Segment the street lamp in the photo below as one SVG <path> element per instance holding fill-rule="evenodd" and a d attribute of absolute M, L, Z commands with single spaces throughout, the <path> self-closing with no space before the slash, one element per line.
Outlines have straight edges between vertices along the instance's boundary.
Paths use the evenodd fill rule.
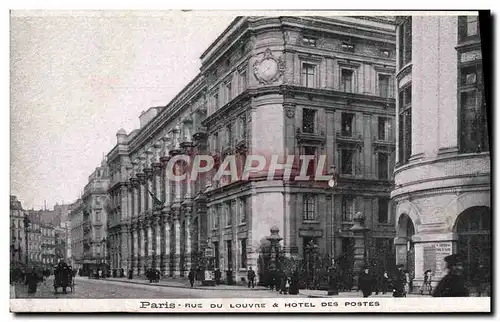
<path fill-rule="evenodd" d="M 319 248 L 317 244 L 312 240 L 306 245 L 305 249 L 307 257 L 306 265 L 307 271 L 307 282 L 308 286 L 312 283 L 314 287 L 314 263 L 316 263 L 316 256 Z"/>
<path fill-rule="evenodd" d="M 275 226 L 274 226 L 270 229 L 271 235 L 266 238 L 270 243 L 270 258 L 268 266 L 269 270 L 273 274 L 275 270 L 279 269 L 280 264 L 279 257 L 279 244 L 282 239 L 280 235 L 279 234 L 279 228 Z"/>
<path fill-rule="evenodd" d="M 369 228 L 365 227 L 365 216 L 361 212 L 357 212 L 353 219 L 354 225 L 350 229 L 357 238 L 355 238 L 354 253 L 354 265 L 355 273 L 361 272 L 364 265 L 368 265 L 367 250 L 367 235 L 370 230 Z"/>

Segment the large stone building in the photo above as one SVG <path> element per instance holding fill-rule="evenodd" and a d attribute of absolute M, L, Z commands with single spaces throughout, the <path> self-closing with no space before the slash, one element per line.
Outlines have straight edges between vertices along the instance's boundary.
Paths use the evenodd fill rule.
<path fill-rule="evenodd" d="M 395 188 L 392 194 L 397 235 L 395 242 L 397 261 L 405 264 L 415 277 L 415 285 L 422 284 L 424 271 L 430 269 L 434 272 L 436 281 L 446 272 L 443 258 L 453 253 L 461 254 L 464 258 L 469 277 L 475 274 L 478 265 L 490 266 L 491 236 L 491 212 L 490 159 L 486 113 L 489 107 L 484 99 L 484 87 L 479 20 L 477 14 L 469 16 L 424 16 L 402 17 L 398 19 L 397 36 L 398 57 L 397 62 L 397 149 L 395 175 Z"/>
<path fill-rule="evenodd" d="M 388 213 L 395 144 L 394 119 L 395 27 L 390 19 L 358 17 L 238 17 L 202 55 L 200 72 L 167 106 L 150 108 L 140 116 L 140 128 L 128 134 L 122 129 L 117 134 L 117 144 L 107 155 L 110 179 L 109 221 L 110 259 L 112 268 L 133 269 L 135 274 L 143 274 L 145 267 L 156 267 L 169 276 L 182 276 L 186 270 L 199 264 L 206 248 L 211 249 L 218 269 L 230 272 L 232 279 L 239 281 L 245 278 L 248 267 L 253 266 L 260 273 L 265 269 L 268 259 L 264 253 L 271 227 L 279 229 L 285 255 L 303 259 L 308 245 L 315 244 L 321 254 L 349 257 L 353 253 L 354 235 L 350 230 L 355 212 L 362 212 L 371 231 L 368 237 L 369 257 L 385 266 L 391 263 L 394 223 Z M 339 173 L 339 184 L 334 191 L 327 190 L 324 182 L 305 182 L 282 180 L 279 176 L 270 181 L 257 176 L 235 182 L 202 177 L 192 183 L 169 181 L 165 169 L 169 159 L 181 153 L 213 155 L 219 165 L 226 155 L 238 155 L 238 165 L 244 164 L 247 155 L 298 155 L 328 156 L 325 168 L 335 165 Z M 155 196 L 162 204 L 155 208 Z M 307 173 L 314 172 L 314 162 Z"/>
<path fill-rule="evenodd" d="M 70 224 L 70 245 L 71 251 L 70 260 L 71 264 L 74 268 L 79 270 L 83 268 L 85 262 L 84 257 L 84 249 L 88 249 L 90 247 L 88 242 L 84 238 L 84 221 L 83 219 L 84 205 L 81 199 L 79 198 L 71 205 L 71 209 L 69 214 Z"/>
<path fill-rule="evenodd" d="M 22 204 L 17 198 L 16 196 L 10 195 L 10 246 L 11 262 L 26 262 L 26 238 L 25 240 L 26 233 L 24 225 L 25 219 L 27 212 L 23 209 Z"/>
<path fill-rule="evenodd" d="M 104 159 L 100 166 L 89 176 L 87 185 L 85 186 L 81 200 L 82 200 L 81 217 L 79 215 L 80 207 L 75 214 L 76 218 L 81 218 L 81 225 L 82 238 L 81 242 L 83 254 L 83 263 L 82 268 L 85 274 L 100 267 L 103 268 L 108 264 L 106 252 L 108 246 L 107 235 L 107 223 L 108 219 L 106 206 L 108 202 L 108 186 L 109 182 L 107 165 Z"/>

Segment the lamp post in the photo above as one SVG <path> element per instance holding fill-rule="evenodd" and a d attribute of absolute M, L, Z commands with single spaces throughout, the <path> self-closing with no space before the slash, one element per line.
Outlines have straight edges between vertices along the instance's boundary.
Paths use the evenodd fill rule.
<path fill-rule="evenodd" d="M 353 233 L 355 237 L 354 254 L 354 272 L 357 277 L 361 271 L 364 265 L 368 265 L 367 248 L 367 235 L 370 230 L 369 228 L 365 227 L 365 216 L 361 212 L 357 212 L 353 219 L 354 225 L 350 229 Z"/>
<path fill-rule="evenodd" d="M 316 255 L 318 251 L 318 245 L 314 243 L 313 239 L 306 245 L 305 249 L 307 258 L 306 264 L 307 272 L 307 284 L 309 287 L 312 281 L 313 286 L 314 288 L 314 265 L 316 262 Z"/>
<path fill-rule="evenodd" d="M 338 295 L 338 269 L 334 259 L 335 257 L 335 248 L 334 246 L 331 252 L 332 256 L 332 265 L 328 270 L 329 276 L 328 291 L 328 295 Z M 332 165 L 328 174 L 333 176 L 328 182 L 328 186 L 331 191 L 332 197 L 332 204 L 334 201 L 334 193 L 339 181 L 339 176 L 335 165 Z M 335 218 L 334 213 L 335 213 L 333 205 L 332 210 L 331 218 Z M 331 239 L 335 241 L 335 238 Z"/>
<path fill-rule="evenodd" d="M 266 238 L 270 243 L 270 259 L 268 267 L 269 267 L 269 271 L 273 274 L 280 268 L 279 255 L 279 244 L 282 239 L 280 235 L 279 234 L 279 228 L 275 226 L 274 226 L 270 229 L 271 235 Z"/>

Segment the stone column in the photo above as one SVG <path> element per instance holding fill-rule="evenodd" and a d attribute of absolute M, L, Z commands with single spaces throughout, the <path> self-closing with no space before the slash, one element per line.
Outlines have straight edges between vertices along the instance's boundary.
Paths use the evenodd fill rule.
<path fill-rule="evenodd" d="M 173 257 L 174 263 L 174 276 L 180 276 L 180 270 L 181 272 L 180 263 L 180 258 L 181 254 L 180 249 L 180 217 L 179 208 L 175 207 L 174 206 L 173 214 L 174 236 L 174 259 Z"/>
<path fill-rule="evenodd" d="M 188 272 L 191 268 L 192 263 L 191 262 L 192 245 L 191 234 L 191 213 L 192 209 L 191 206 L 186 206 L 185 209 L 185 231 L 184 233 L 185 237 L 185 241 L 184 264 Z"/>
<path fill-rule="evenodd" d="M 140 186 L 140 192 L 141 206 L 140 213 L 141 215 L 145 212 L 146 208 L 146 201 L 147 203 L 146 197 L 146 193 L 145 189 L 146 185 L 145 181 L 143 181 Z"/>
<path fill-rule="evenodd" d="M 144 253 L 145 239 L 145 235 L 143 229 L 143 222 L 140 222 L 138 225 L 138 275 L 142 274 L 143 270 L 144 262 Z"/>
<path fill-rule="evenodd" d="M 156 269 L 160 268 L 158 266 L 160 262 L 161 250 L 161 219 L 158 217 L 156 217 L 155 224 L 155 245 L 154 250 L 153 265 L 155 269 Z"/>
<path fill-rule="evenodd" d="M 152 176 L 149 176 L 147 180 L 147 190 L 148 188 L 149 192 L 146 191 L 147 199 L 148 210 L 153 210 L 153 201 L 152 196 L 151 194 L 153 191 L 153 180 Z M 150 191 L 151 193 L 149 193 Z"/>
<path fill-rule="evenodd" d="M 139 203 L 140 197 L 139 199 L 140 191 L 140 186 L 136 181 L 136 184 L 133 189 L 134 191 L 134 196 L 133 194 L 134 202 L 134 212 L 133 216 L 136 217 L 138 217 L 140 212 Z"/>
<path fill-rule="evenodd" d="M 146 230 L 147 234 L 147 249 L 146 247 L 147 254 L 146 252 L 147 264 L 145 264 L 149 267 L 152 267 L 153 246 L 152 226 L 153 222 L 151 218 L 150 217 L 147 221 L 147 226 Z"/>
<path fill-rule="evenodd" d="M 170 246 L 171 230 L 170 223 L 167 217 L 165 215 L 163 219 L 164 234 L 163 259 L 163 265 L 164 269 L 163 271 L 164 275 L 167 275 L 172 276 L 172 272 L 170 268 L 171 266 L 171 254 L 170 250 L 171 244 Z"/>
<path fill-rule="evenodd" d="M 134 275 L 138 275 L 139 273 L 139 264 L 140 260 L 139 245 L 139 231 L 137 225 L 135 225 L 134 224 L 132 233 L 133 251 L 133 271 Z"/>

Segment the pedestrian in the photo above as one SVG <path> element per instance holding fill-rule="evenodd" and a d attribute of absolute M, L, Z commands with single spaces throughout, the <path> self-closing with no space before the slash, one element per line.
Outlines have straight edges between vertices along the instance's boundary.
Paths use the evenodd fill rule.
<path fill-rule="evenodd" d="M 192 268 L 189 272 L 188 277 L 191 287 L 195 286 L 194 285 L 195 277 L 195 273 L 193 269 Z"/>
<path fill-rule="evenodd" d="M 469 297 L 469 292 L 466 286 L 465 281 L 464 270 L 461 258 L 456 254 L 445 257 L 446 266 L 448 270 L 448 272 L 438 284 L 432 295 L 434 297 Z"/>
<path fill-rule="evenodd" d="M 406 282 L 406 278 L 405 274 L 403 270 L 404 266 L 403 264 L 399 264 L 397 267 L 398 269 L 394 277 L 393 282 L 393 297 L 405 297 L 404 289 L 405 287 Z"/>
<path fill-rule="evenodd" d="M 35 294 L 37 290 L 39 279 L 39 278 L 35 270 L 33 268 L 26 276 L 26 282 L 28 286 L 28 294 Z"/>
<path fill-rule="evenodd" d="M 129 269 L 128 274 L 128 279 L 133 279 L 133 270 L 131 269 Z"/>
<path fill-rule="evenodd" d="M 389 277 L 387 271 L 384 271 L 383 275 L 381 277 L 381 284 L 382 294 L 385 294 L 387 292 L 389 284 Z"/>
<path fill-rule="evenodd" d="M 411 288 L 410 290 L 411 283 L 411 279 L 410 274 L 406 269 L 405 272 L 405 277 L 404 292 L 405 298 L 406 296 L 406 295 L 411 293 Z"/>
<path fill-rule="evenodd" d="M 424 281 L 420 289 L 420 294 L 423 295 L 424 293 L 424 292 L 430 295 L 432 294 L 432 270 L 429 269 L 424 272 Z"/>
<path fill-rule="evenodd" d="M 358 289 L 362 291 L 364 299 L 368 297 L 372 294 L 374 286 L 374 279 L 370 271 L 368 266 L 365 266 L 363 272 L 360 273 L 358 281 Z"/>
<path fill-rule="evenodd" d="M 255 286 L 255 277 L 256 275 L 254 270 L 253 270 L 251 266 L 250 265 L 248 272 L 247 271 L 248 284 L 248 288 L 254 288 Z"/>
<path fill-rule="evenodd" d="M 215 276 L 213 277 L 215 277 L 216 285 L 220 285 L 221 276 L 221 272 L 220 269 L 216 269 L 214 273 Z"/>
<path fill-rule="evenodd" d="M 289 293 L 291 295 L 297 295 L 299 292 L 299 280 L 300 280 L 298 271 L 296 270 L 295 270 L 291 277 Z"/>

